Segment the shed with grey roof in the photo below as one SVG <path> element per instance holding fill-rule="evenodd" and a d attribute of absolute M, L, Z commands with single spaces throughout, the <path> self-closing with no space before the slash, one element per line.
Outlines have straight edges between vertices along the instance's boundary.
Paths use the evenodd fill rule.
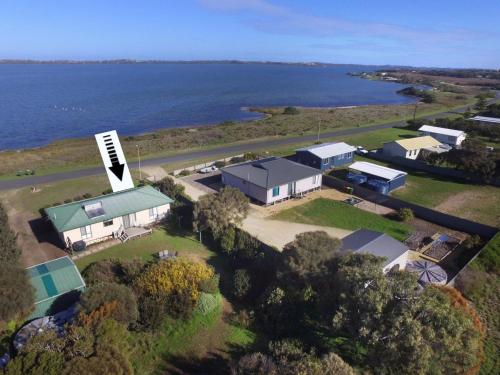
<path fill-rule="evenodd" d="M 271 157 L 265 159 L 243 163 L 221 169 L 222 179 L 223 184 L 237 188 L 250 197 L 265 204 L 270 204 L 296 196 L 303 195 L 308 192 L 321 188 L 321 171 L 283 158 Z"/>
<path fill-rule="evenodd" d="M 342 243 L 341 252 L 352 251 L 356 253 L 368 253 L 376 256 L 385 258 L 383 265 L 384 273 L 396 266 L 400 270 L 405 268 L 408 260 L 409 249 L 406 245 L 395 239 L 383 233 L 365 229 L 360 229 L 341 239 Z"/>
<path fill-rule="evenodd" d="M 319 169 L 322 171 L 352 163 L 356 148 L 343 142 L 334 142 L 328 143 L 314 145 L 302 148 L 296 150 L 296 158 L 297 162 Z"/>

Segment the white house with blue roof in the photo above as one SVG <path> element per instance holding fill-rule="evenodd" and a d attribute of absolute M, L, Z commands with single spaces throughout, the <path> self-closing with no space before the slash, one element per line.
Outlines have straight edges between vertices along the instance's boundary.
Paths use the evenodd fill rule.
<path fill-rule="evenodd" d="M 68 246 L 78 241 L 83 241 L 87 244 L 92 244 L 112 238 L 118 238 L 123 242 L 130 238 L 149 232 L 145 228 L 165 218 L 168 214 L 173 200 L 151 186 L 143 186 L 97 197 L 52 207 L 44 209 L 46 214 L 64 244 Z"/>
<path fill-rule="evenodd" d="M 343 142 L 334 142 L 328 143 L 314 145 L 302 148 L 296 150 L 296 161 L 302 164 L 318 169 L 322 171 L 352 163 L 356 148 Z"/>

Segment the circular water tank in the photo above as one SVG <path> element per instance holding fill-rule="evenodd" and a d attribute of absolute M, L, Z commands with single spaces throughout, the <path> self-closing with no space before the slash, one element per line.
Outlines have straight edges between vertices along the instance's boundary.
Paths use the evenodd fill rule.
<path fill-rule="evenodd" d="M 445 270 L 436 264 L 432 262 L 423 260 L 418 260 L 410 262 L 406 265 L 406 270 L 418 274 L 418 282 L 423 285 L 431 284 L 440 285 L 445 285 L 447 281 L 447 274 Z"/>

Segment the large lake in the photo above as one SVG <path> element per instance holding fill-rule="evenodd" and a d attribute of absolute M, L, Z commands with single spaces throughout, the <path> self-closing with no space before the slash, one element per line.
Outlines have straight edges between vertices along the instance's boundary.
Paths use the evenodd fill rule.
<path fill-rule="evenodd" d="M 396 94 L 400 84 L 372 81 L 349 76 L 347 72 L 368 71 L 378 67 L 356 66 L 341 66 L 319 67 L 263 64 L 207 64 L 55 65 L 43 65 L 0 65 L 0 149 L 14 149 L 45 145 L 56 139 L 89 136 L 107 130 L 116 129 L 121 135 L 143 133 L 153 129 L 217 123 L 229 120 L 247 120 L 257 118 L 258 114 L 245 111 L 245 107 L 294 105 L 319 107 L 376 104 L 395 104 L 412 102 L 411 98 Z"/>

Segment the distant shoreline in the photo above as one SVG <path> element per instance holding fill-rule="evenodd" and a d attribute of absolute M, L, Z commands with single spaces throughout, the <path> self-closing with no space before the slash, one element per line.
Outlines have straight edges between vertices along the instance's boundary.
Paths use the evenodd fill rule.
<path fill-rule="evenodd" d="M 227 60 L 149 60 L 127 59 L 93 60 L 79 60 L 67 59 L 47 60 L 25 59 L 0 59 L 0 65 L 18 64 L 33 65 L 59 65 L 63 64 L 70 65 L 103 65 L 107 64 L 112 65 L 125 65 L 136 64 L 140 65 L 155 64 L 236 64 L 240 65 L 251 64 L 274 65 L 295 66 L 323 67 L 334 66 L 374 66 L 382 68 L 412 68 L 410 67 L 395 65 L 376 65 L 364 64 L 346 63 L 308 62 L 289 62 L 277 61 Z"/>

